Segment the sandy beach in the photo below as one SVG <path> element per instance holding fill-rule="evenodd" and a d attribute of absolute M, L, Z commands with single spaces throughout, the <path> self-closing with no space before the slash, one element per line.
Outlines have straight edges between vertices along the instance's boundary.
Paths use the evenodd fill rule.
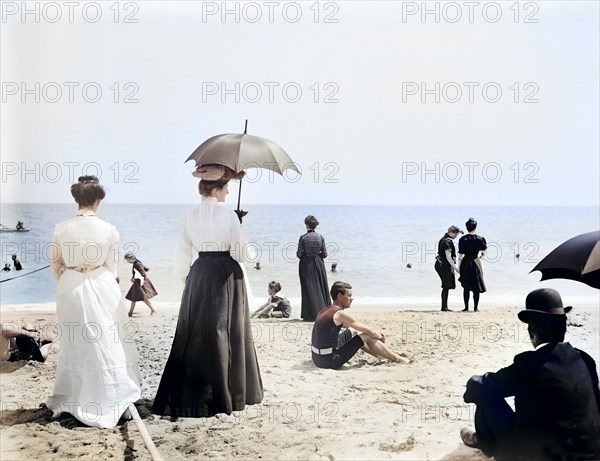
<path fill-rule="evenodd" d="M 464 384 L 471 375 L 495 370 L 510 363 L 515 354 L 531 348 L 525 325 L 516 320 L 517 306 L 484 310 L 477 313 L 418 311 L 405 307 L 378 309 L 353 306 L 352 311 L 366 323 L 382 329 L 392 349 L 407 353 L 413 362 L 407 365 L 394 364 L 374 358 L 361 351 L 341 371 L 321 370 L 313 365 L 309 350 L 312 324 L 299 321 L 253 320 L 253 331 L 265 392 L 264 401 L 241 412 L 204 419 L 159 417 L 149 411 L 172 342 L 177 315 L 173 307 L 156 303 L 160 313 L 150 318 L 142 305 L 127 327 L 140 352 L 140 365 L 144 381 L 142 399 L 137 406 L 147 428 L 164 459 L 223 459 L 348 460 L 352 459 L 445 460 L 487 459 L 481 452 L 463 446 L 459 436 L 460 427 L 473 425 L 474 406 L 463 403 Z M 23 362 L 1 364 L 1 459 L 150 459 L 134 421 L 124 422 L 112 429 L 87 428 L 68 415 L 53 421 L 48 410 L 41 406 L 53 386 L 58 351 L 56 346 L 45 363 Z M 591 354 L 597 361 L 600 355 L 598 306 L 576 307 L 569 317 L 567 341 Z M 55 316 L 51 309 L 36 312 L 25 306 L 20 309 L 2 310 L 2 322 L 32 322 L 48 336 L 56 335 Z"/>

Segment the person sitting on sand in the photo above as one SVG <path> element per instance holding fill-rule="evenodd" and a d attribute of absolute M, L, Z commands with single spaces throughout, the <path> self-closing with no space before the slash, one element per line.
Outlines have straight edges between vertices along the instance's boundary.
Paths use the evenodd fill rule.
<path fill-rule="evenodd" d="M 5 323 L 0 326 L 0 361 L 6 361 L 13 362 L 23 360 L 31 360 L 44 362 L 48 356 L 53 341 L 45 340 L 41 340 L 37 331 L 31 328 L 25 328 L 13 323 Z"/>
<path fill-rule="evenodd" d="M 358 349 L 362 349 L 372 355 L 377 357 L 381 356 L 394 362 L 410 363 L 409 359 L 403 354 L 397 354 L 392 351 L 384 344 L 385 338 L 382 333 L 360 322 L 347 312 L 352 303 L 352 286 L 345 282 L 337 281 L 332 286 L 330 292 L 334 305 L 325 308 L 319 313 L 313 326 L 312 337 L 312 359 L 315 365 L 320 368 L 338 369 L 355 355 Z M 349 328 L 357 330 L 362 333 L 354 335 Z"/>
<path fill-rule="evenodd" d="M 474 417 L 475 431 L 463 427 L 460 434 L 463 441 L 467 446 L 481 449 L 487 456 L 494 456 L 497 461 L 510 460 L 584 460 L 600 459 L 600 402 L 599 381 L 594 360 L 587 354 L 564 341 L 568 313 L 572 307 L 564 307 L 560 295 L 556 290 L 545 288 L 532 291 L 526 298 L 526 308 L 518 313 L 519 320 L 528 324 L 528 332 L 535 350 L 516 355 L 513 364 L 496 372 L 469 378 L 464 396 L 464 402 L 477 404 Z M 515 412 L 504 399 L 514 395 Z"/>
<path fill-rule="evenodd" d="M 5 263 L 5 265 L 2 270 L 7 272 L 10 271 L 11 271 L 11 267 L 10 267 L 9 263 Z"/>
<path fill-rule="evenodd" d="M 22 270 L 22 266 L 16 254 L 13 254 L 12 257 L 13 262 L 15 270 L 18 271 Z"/>
<path fill-rule="evenodd" d="M 268 291 L 269 297 L 266 302 L 266 303 L 259 307 L 251 316 L 251 318 L 289 318 L 291 314 L 291 307 L 288 299 L 278 294 L 281 290 L 281 283 L 273 281 L 268 284 Z"/>

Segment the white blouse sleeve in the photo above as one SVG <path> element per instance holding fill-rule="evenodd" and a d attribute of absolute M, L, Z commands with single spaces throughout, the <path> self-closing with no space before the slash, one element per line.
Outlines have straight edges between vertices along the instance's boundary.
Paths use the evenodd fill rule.
<path fill-rule="evenodd" d="M 179 246 L 177 252 L 175 263 L 175 270 L 174 270 L 176 279 L 184 282 L 188 274 L 192 260 L 192 249 L 193 247 L 187 231 L 187 216 L 185 216 L 182 221 L 179 238 Z"/>

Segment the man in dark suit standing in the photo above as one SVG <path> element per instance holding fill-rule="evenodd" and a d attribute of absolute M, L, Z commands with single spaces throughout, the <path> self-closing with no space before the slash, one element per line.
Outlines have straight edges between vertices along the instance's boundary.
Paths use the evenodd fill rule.
<path fill-rule="evenodd" d="M 600 460 L 600 396 L 598 375 L 595 362 L 588 354 L 573 347 L 564 340 L 566 329 L 566 313 L 572 310 L 570 306 L 564 308 L 560 295 L 556 290 L 545 288 L 532 291 L 526 298 L 526 309 L 518 313 L 519 319 L 528 324 L 528 331 L 535 350 L 515 356 L 513 364 L 496 372 L 470 378 L 464 396 L 465 403 L 476 403 L 475 422 L 475 432 L 464 427 L 461 431 L 461 438 L 466 445 L 480 449 L 488 456 L 494 455 L 497 460 Z M 515 412 L 503 398 L 515 396 Z"/>

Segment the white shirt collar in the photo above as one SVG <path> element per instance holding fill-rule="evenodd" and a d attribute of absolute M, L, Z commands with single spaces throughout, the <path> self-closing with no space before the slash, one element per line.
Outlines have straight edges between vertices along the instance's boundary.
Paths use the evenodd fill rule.
<path fill-rule="evenodd" d="M 202 196 L 202 203 L 206 203 L 217 204 L 219 203 L 216 197 L 210 197 Z"/>
<path fill-rule="evenodd" d="M 536 350 L 536 351 L 542 347 L 550 343 L 548 342 L 544 342 L 546 343 L 543 343 L 537 346 L 534 350 Z"/>
<path fill-rule="evenodd" d="M 95 214 L 93 211 L 89 210 L 78 210 L 76 214 L 76 216 L 95 216 Z"/>

